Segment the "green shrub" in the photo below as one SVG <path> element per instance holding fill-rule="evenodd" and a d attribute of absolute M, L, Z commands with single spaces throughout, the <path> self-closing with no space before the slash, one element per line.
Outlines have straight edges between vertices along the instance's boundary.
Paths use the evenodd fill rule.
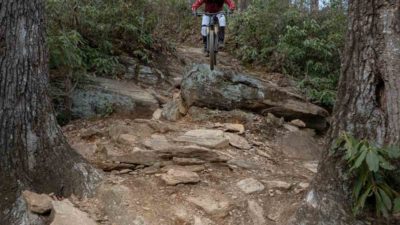
<path fill-rule="evenodd" d="M 234 47 L 233 52 L 237 57 L 249 64 L 261 64 L 267 66 L 270 71 L 283 73 L 294 78 L 311 101 L 325 106 L 332 107 L 334 103 L 337 83 L 340 72 L 340 54 L 344 44 L 344 36 L 346 25 L 346 16 L 343 9 L 332 7 L 315 15 L 294 6 L 282 4 L 277 0 L 269 1 L 254 1 L 248 10 L 234 17 L 231 28 L 234 35 L 231 41 Z"/>
<path fill-rule="evenodd" d="M 400 148 L 395 146 L 379 147 L 365 140 L 357 140 L 349 135 L 343 134 L 339 139 L 335 149 L 341 149 L 345 151 L 344 159 L 346 160 L 349 166 L 348 172 L 354 177 L 352 198 L 353 196 L 353 212 L 357 215 L 368 205 L 374 207 L 377 215 L 381 215 L 388 216 L 391 212 L 395 213 L 400 212 L 400 200 L 399 187 L 395 185 L 390 175 L 397 169 L 392 162 L 400 158 Z"/>

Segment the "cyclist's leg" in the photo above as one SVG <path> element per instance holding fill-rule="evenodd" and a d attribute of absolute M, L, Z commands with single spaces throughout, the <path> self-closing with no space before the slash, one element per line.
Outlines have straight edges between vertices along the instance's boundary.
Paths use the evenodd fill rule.
<path fill-rule="evenodd" d="M 218 38 L 219 46 L 222 47 L 223 47 L 225 38 L 225 32 L 226 22 L 226 18 L 224 14 L 220 14 L 218 15 L 220 30 L 219 28 Z"/>
<path fill-rule="evenodd" d="M 202 25 L 201 32 L 203 43 L 204 48 L 204 52 L 207 52 L 207 27 L 210 21 L 210 17 L 205 15 L 203 15 L 202 20 Z"/>

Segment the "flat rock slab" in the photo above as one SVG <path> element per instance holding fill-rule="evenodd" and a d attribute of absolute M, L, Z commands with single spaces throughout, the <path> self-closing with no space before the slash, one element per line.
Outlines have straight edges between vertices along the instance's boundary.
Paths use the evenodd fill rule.
<path fill-rule="evenodd" d="M 224 132 L 220 130 L 204 129 L 198 129 L 196 130 L 192 130 L 187 132 L 183 135 L 175 139 L 175 141 L 179 142 L 183 142 L 195 144 L 206 147 L 211 148 L 223 148 L 228 146 L 229 144 L 229 139 L 224 136 Z"/>
<path fill-rule="evenodd" d="M 209 162 L 226 162 L 228 159 L 224 156 L 221 155 L 217 152 L 207 148 L 194 145 L 189 145 L 191 146 L 187 146 L 181 147 L 183 146 L 177 146 L 173 148 L 164 150 L 154 151 L 156 153 L 161 157 L 165 159 L 173 159 L 173 157 L 182 158 L 195 158 Z"/>
<path fill-rule="evenodd" d="M 182 170 L 194 172 L 199 172 L 204 170 L 207 168 L 203 165 L 190 165 L 186 166 L 174 165 L 169 165 L 162 168 L 161 171 L 166 173 L 171 169 Z"/>
<path fill-rule="evenodd" d="M 263 225 L 267 224 L 266 221 L 264 214 L 263 208 L 255 201 L 253 200 L 248 200 L 248 213 L 253 222 L 253 225 Z"/>
<path fill-rule="evenodd" d="M 62 201 L 54 201 L 52 202 L 53 208 L 51 214 L 52 221 L 50 225 L 97 225 L 97 224 L 94 220 L 89 217 L 87 213 L 81 211 L 73 206 L 73 204 L 67 199 L 66 199 Z"/>
<path fill-rule="evenodd" d="M 30 211 L 34 213 L 41 214 L 43 214 L 49 212 L 52 208 L 52 200 L 48 195 L 44 194 L 39 194 L 29 191 L 24 191 L 23 190 L 22 195 L 26 202 Z"/>
<path fill-rule="evenodd" d="M 110 160 L 118 162 L 131 164 L 144 165 L 150 166 L 155 164 L 155 163 L 163 161 L 163 160 L 156 152 L 148 150 L 136 150 L 128 154 L 120 156 L 116 156 L 110 157 Z"/>
<path fill-rule="evenodd" d="M 230 133 L 226 133 L 223 135 L 228 138 L 230 145 L 231 145 L 237 148 L 247 150 L 251 148 L 251 146 L 245 138 L 236 134 Z"/>
<path fill-rule="evenodd" d="M 262 183 L 257 180 L 253 178 L 248 178 L 243 180 L 242 180 L 237 183 L 237 185 L 241 190 L 247 194 L 251 194 L 256 192 L 260 192 L 264 190 L 265 188 L 265 187 Z"/>
<path fill-rule="evenodd" d="M 200 182 L 200 178 L 198 174 L 194 172 L 188 170 L 182 169 L 170 169 L 167 173 L 162 175 L 161 177 L 162 181 L 163 179 L 167 185 L 171 185 L 184 184 L 196 183 Z"/>
<path fill-rule="evenodd" d="M 148 148 L 155 150 L 162 150 L 169 149 L 173 147 L 174 147 L 167 139 L 164 135 L 154 134 L 149 138 L 148 138 L 143 141 L 143 145 L 147 147 Z"/>
<path fill-rule="evenodd" d="M 203 210 L 208 214 L 215 217 L 223 217 L 227 216 L 233 205 L 226 198 L 221 195 L 217 196 L 214 196 L 209 193 L 201 193 L 199 196 L 195 197 L 188 197 L 186 200 L 191 203 L 195 205 Z"/>

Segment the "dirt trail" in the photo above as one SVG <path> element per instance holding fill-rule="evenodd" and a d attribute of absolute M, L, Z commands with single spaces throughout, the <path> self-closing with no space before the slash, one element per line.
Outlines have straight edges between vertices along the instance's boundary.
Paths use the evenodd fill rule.
<path fill-rule="evenodd" d="M 89 213 L 99 224 L 115 225 L 141 224 L 164 225 L 192 224 L 197 225 L 216 224 L 247 225 L 267 225 L 284 224 L 290 214 L 296 209 L 317 169 L 322 140 L 313 130 L 301 128 L 273 117 L 265 117 L 242 111 L 222 111 L 198 108 L 192 108 L 186 117 L 176 122 L 161 121 L 157 119 L 148 120 L 129 118 L 112 117 L 93 120 L 78 120 L 62 128 L 72 146 L 87 159 L 97 166 L 105 170 L 105 181 L 95 198 L 80 200 L 73 198 L 73 202 L 81 209 Z M 174 80 L 179 79 L 183 75 L 184 67 L 192 63 L 207 62 L 200 49 L 194 48 L 178 48 L 180 58 L 167 63 L 169 72 Z M 240 66 L 237 60 L 223 52 L 219 56 L 219 68 L 246 72 L 263 79 L 283 85 L 290 85 L 289 81 L 276 74 L 251 73 Z M 192 156 L 183 155 L 178 150 L 196 144 L 207 148 L 196 149 L 197 153 Z M 168 152 L 172 157 L 160 159 L 154 156 L 154 152 Z M 189 140 L 184 138 L 185 133 L 194 130 L 196 134 Z M 218 154 L 218 160 L 207 160 L 210 154 Z M 168 185 L 169 179 L 179 180 L 177 185 Z"/>

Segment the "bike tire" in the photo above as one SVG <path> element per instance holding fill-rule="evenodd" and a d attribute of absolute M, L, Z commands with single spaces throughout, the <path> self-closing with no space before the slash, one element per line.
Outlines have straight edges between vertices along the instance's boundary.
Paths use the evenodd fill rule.
<path fill-rule="evenodd" d="M 209 49 L 210 66 L 210 70 L 214 70 L 215 63 L 216 58 L 215 43 L 215 34 L 214 30 L 210 30 L 209 35 L 209 43 L 208 41 L 209 46 L 208 51 Z"/>

